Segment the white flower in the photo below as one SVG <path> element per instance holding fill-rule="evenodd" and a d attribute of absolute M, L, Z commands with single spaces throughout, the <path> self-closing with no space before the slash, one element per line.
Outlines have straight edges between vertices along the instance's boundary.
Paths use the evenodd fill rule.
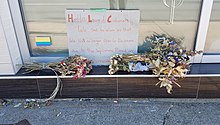
<path fill-rule="evenodd" d="M 113 60 L 113 65 L 117 65 L 118 61 L 117 60 Z"/>

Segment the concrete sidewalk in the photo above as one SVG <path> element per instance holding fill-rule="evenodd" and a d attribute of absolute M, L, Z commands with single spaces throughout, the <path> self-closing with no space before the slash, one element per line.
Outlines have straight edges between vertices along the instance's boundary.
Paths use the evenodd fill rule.
<path fill-rule="evenodd" d="M 13 100 L 13 103 L 7 106 L 0 107 L 0 124 L 9 124 L 16 123 L 21 120 L 26 119 L 33 125 L 179 125 L 220 125 L 220 99 L 166 99 L 119 99 L 116 104 L 115 99 L 67 99 L 65 100 L 55 100 L 53 104 L 49 106 L 45 106 L 38 108 L 24 109 L 23 105 L 18 106 L 17 104 L 25 102 L 22 100 Z"/>

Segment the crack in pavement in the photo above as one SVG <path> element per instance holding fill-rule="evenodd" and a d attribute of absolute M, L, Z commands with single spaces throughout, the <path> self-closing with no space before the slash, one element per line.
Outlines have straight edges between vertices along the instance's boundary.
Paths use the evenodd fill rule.
<path fill-rule="evenodd" d="M 166 112 L 164 117 L 163 120 L 163 125 L 167 124 L 166 123 L 166 121 L 169 117 L 169 114 L 171 110 L 174 106 L 175 105 L 170 105 L 170 106 Z"/>

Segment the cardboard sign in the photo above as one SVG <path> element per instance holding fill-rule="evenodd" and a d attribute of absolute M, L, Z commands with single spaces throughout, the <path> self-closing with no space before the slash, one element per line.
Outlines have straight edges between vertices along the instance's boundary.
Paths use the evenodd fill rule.
<path fill-rule="evenodd" d="M 108 10 L 104 11 L 84 10 L 66 10 L 66 15 L 67 33 L 68 37 L 69 55 L 75 55 L 75 54 L 84 56 L 92 60 L 94 65 L 110 65 L 110 57 L 116 54 L 122 54 L 137 53 L 138 39 L 138 28 L 140 16 L 139 10 Z"/>

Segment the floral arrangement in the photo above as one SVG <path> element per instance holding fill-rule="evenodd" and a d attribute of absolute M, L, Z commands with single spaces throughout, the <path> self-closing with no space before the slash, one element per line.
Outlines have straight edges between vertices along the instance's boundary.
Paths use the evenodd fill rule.
<path fill-rule="evenodd" d="M 92 67 L 91 60 L 88 60 L 87 58 L 77 55 L 73 56 L 71 56 L 59 62 L 55 62 L 46 64 L 36 63 L 25 64 L 23 67 L 25 68 L 25 73 L 29 73 L 37 70 L 48 69 L 50 69 L 56 72 L 62 76 L 73 76 L 73 78 L 76 78 L 83 77 L 87 74 L 92 70 Z"/>
<path fill-rule="evenodd" d="M 62 75 L 63 76 L 73 76 L 74 78 L 78 78 L 83 77 L 87 74 L 92 70 L 92 66 L 91 61 L 84 57 L 76 55 L 77 56 L 72 56 L 65 59 L 60 62 L 56 63 L 49 63 L 48 66 L 49 67 L 51 68 Z"/>
<path fill-rule="evenodd" d="M 50 97 L 44 100 L 43 102 L 45 102 L 52 101 L 55 97 L 60 89 L 61 87 L 62 89 L 61 83 L 61 79 L 58 77 L 59 75 L 64 76 L 73 76 L 73 78 L 78 78 L 83 77 L 87 74 L 92 70 L 92 67 L 91 60 L 88 60 L 87 58 L 77 55 L 73 56 L 71 56 L 59 62 L 49 63 L 48 64 L 36 63 L 34 63 L 26 64 L 22 67 L 25 68 L 25 73 L 29 73 L 35 71 L 40 71 L 44 69 L 49 69 L 53 71 L 56 74 L 57 78 L 57 85 Z"/>
<path fill-rule="evenodd" d="M 111 75 L 116 73 L 118 71 L 125 71 L 129 72 L 132 71 L 138 62 L 142 62 L 141 63 L 146 65 L 148 64 L 150 60 L 149 59 L 146 55 L 147 54 L 137 55 L 133 54 L 125 55 L 120 55 L 116 54 L 116 55 L 111 57 L 111 62 L 110 60 L 111 65 L 109 65 L 109 69 L 108 73 Z"/>
<path fill-rule="evenodd" d="M 181 87 L 178 83 L 178 78 L 183 78 L 189 70 L 190 66 L 190 57 L 194 56 L 201 53 L 201 51 L 190 51 L 181 46 L 181 40 L 171 37 L 169 37 L 165 35 L 160 35 L 156 34 L 158 35 L 153 35 L 149 37 L 147 37 L 145 42 L 150 42 L 152 45 L 150 51 L 143 54 L 123 55 L 117 55 L 112 57 L 111 59 L 111 63 L 109 67 L 109 74 L 113 74 L 120 70 L 127 71 L 131 71 L 131 68 L 129 68 L 129 64 L 134 61 L 133 66 L 139 62 L 145 63 L 145 65 L 148 65 L 149 70 L 153 70 L 153 74 L 158 75 L 159 82 L 155 84 L 157 85 L 160 84 L 160 87 L 165 87 L 168 93 L 171 94 L 171 93 L 173 89 L 173 84 L 175 84 L 179 87 Z"/>
<path fill-rule="evenodd" d="M 150 62 L 150 60 L 146 54 L 126 54 L 120 55 L 116 54 L 116 55 L 111 57 L 108 73 L 111 75 L 115 74 L 118 71 L 125 71 L 129 72 L 136 71 L 149 71 L 150 67 L 151 67 Z M 137 64 L 141 64 L 143 67 L 147 66 L 147 69 L 146 70 L 142 70 L 142 68 L 139 68 L 135 69 L 137 65 Z"/>

